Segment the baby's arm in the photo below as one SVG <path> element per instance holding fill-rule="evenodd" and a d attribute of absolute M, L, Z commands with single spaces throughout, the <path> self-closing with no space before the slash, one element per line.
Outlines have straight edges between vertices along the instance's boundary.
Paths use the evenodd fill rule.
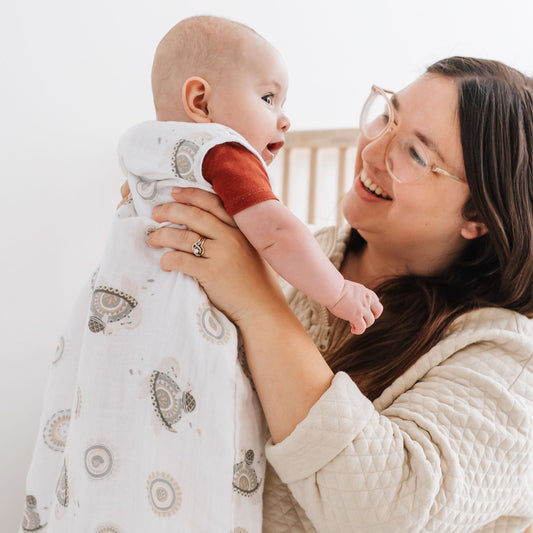
<path fill-rule="evenodd" d="M 289 283 L 312 299 L 325 306 L 335 315 L 350 322 L 353 333 L 360 334 L 381 314 L 382 307 L 375 293 L 360 284 L 346 280 L 325 255 L 309 230 L 290 210 L 277 200 L 265 200 L 234 214 L 235 222 L 251 243 L 268 263 Z"/>
<path fill-rule="evenodd" d="M 305 225 L 277 200 L 272 191 L 266 169 L 259 159 L 246 148 L 236 143 L 226 143 L 212 148 L 203 159 L 202 172 L 222 200 L 226 209 L 252 244 L 267 261 L 283 278 L 314 300 L 327 307 L 333 314 L 351 322 L 353 333 L 362 333 L 381 313 L 382 307 L 374 293 L 363 286 L 346 280 L 323 253 L 316 241 Z"/>

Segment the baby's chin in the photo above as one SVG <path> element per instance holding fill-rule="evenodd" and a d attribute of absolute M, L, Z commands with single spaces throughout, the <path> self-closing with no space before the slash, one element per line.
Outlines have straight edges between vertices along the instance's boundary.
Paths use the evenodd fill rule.
<path fill-rule="evenodd" d="M 271 153 L 268 149 L 265 149 L 261 154 L 261 156 L 266 165 L 268 166 L 271 164 L 275 157 L 275 154 Z"/>
<path fill-rule="evenodd" d="M 265 148 L 261 154 L 266 164 L 269 165 L 275 158 L 284 145 L 284 141 L 278 141 L 280 142 L 271 143 Z"/>

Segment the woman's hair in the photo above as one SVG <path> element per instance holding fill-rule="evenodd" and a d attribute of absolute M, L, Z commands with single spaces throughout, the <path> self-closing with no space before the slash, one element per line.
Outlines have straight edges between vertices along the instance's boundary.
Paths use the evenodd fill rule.
<path fill-rule="evenodd" d="M 434 276 L 403 276 L 385 281 L 375 289 L 384 307 L 383 315 L 361 336 L 351 338 L 336 352 L 327 355 L 328 362 L 334 371 L 342 370 L 350 374 L 369 399 L 374 399 L 421 356 L 437 343 L 453 320 L 463 313 L 481 307 L 503 307 L 533 318 L 533 80 L 514 69 L 496 61 L 462 57 L 452 57 L 430 65 L 427 74 L 453 78 L 458 88 L 458 114 L 465 171 L 471 195 L 463 207 L 463 218 L 482 222 L 488 227 L 488 233 L 467 243 L 461 255 L 446 271 Z M 353 229 L 348 248 L 357 250 L 364 246 L 366 241 Z"/>

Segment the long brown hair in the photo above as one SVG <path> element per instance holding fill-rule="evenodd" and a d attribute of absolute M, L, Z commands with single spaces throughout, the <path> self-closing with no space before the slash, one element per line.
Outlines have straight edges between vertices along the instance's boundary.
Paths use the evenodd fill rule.
<path fill-rule="evenodd" d="M 421 356 L 437 343 L 453 320 L 465 312 L 482 307 L 504 307 L 533 318 L 533 79 L 497 61 L 460 57 L 453 57 L 436 62 L 427 69 L 427 73 L 454 78 L 459 93 L 458 114 L 465 169 L 471 195 L 463 208 L 464 219 L 484 222 L 489 231 L 486 235 L 468 242 L 461 255 L 446 271 L 435 276 L 408 275 L 388 280 L 375 289 L 385 307 L 382 317 L 360 337 L 353 336 L 337 351 L 326 356 L 333 371 L 343 370 L 351 375 L 361 389 L 370 399 L 374 399 Z M 348 249 L 357 250 L 364 246 L 366 241 L 353 229 Z"/>

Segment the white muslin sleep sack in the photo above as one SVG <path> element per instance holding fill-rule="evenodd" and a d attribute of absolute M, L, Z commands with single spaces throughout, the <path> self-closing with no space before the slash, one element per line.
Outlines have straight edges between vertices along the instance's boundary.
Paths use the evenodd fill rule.
<path fill-rule="evenodd" d="M 225 126 L 217 125 L 149 121 L 128 130 L 119 143 L 119 154 L 133 197 L 117 210 L 101 264 L 78 301 L 61 338 L 50 370 L 38 439 L 27 480 L 26 507 L 20 531 L 84 533 L 162 533 L 171 532 L 260 533 L 262 526 L 262 497 L 265 467 L 265 424 L 258 401 L 243 365 L 243 348 L 234 325 L 214 307 L 196 281 L 180 273 L 161 271 L 160 264 L 161 251 L 147 246 L 146 237 L 157 225 L 150 217 L 154 206 L 171 200 L 170 191 L 173 186 L 198 187 L 212 192 L 212 186 L 201 177 L 202 159 L 209 149 L 222 142 L 239 142 L 260 157 L 243 138 Z"/>

